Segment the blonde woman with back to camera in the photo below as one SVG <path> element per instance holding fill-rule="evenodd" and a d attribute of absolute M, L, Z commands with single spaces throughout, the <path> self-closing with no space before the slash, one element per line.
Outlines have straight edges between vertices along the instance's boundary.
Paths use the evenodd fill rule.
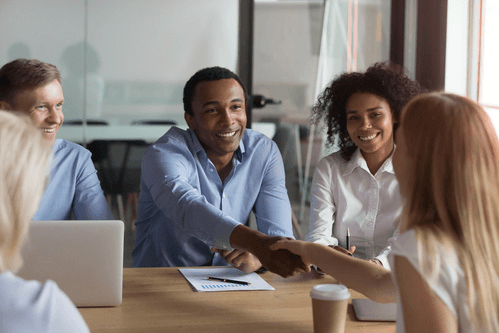
<path fill-rule="evenodd" d="M 402 213 L 401 234 L 393 243 L 389 258 L 393 272 L 346 255 L 322 245 L 298 241 L 279 241 L 272 249 L 286 249 L 301 256 L 305 264 L 315 264 L 347 286 L 378 302 L 398 302 L 397 323 L 397 332 L 499 332 L 499 141 L 490 119 L 481 107 L 467 98 L 451 94 L 433 93 L 414 98 L 404 109 L 397 135 L 398 145 L 393 158 L 394 169 L 400 185 L 400 191 L 406 202 Z"/>
<path fill-rule="evenodd" d="M 35 281 L 25 281 L 14 274 L 22 265 L 21 248 L 29 228 L 29 224 L 38 207 L 43 194 L 52 157 L 52 146 L 43 136 L 42 132 L 36 128 L 30 118 L 16 113 L 0 111 L 0 192 L 0 332 L 89 332 L 88 328 L 80 314 L 70 300 L 57 286 L 52 280 L 42 283 Z"/>

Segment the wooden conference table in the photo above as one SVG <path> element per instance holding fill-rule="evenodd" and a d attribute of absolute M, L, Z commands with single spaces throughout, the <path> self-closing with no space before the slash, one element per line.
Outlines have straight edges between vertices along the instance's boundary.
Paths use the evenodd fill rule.
<path fill-rule="evenodd" d="M 232 332 L 313 332 L 312 308 L 309 294 L 314 284 L 335 283 L 333 278 L 313 272 L 286 279 L 269 272 L 261 275 L 276 291 L 238 291 L 216 292 L 196 292 L 178 270 L 178 268 L 124 268 L 123 303 L 117 307 L 91 308 L 78 308 L 92 332 Z M 357 321 L 350 301 L 345 332 L 395 332 L 395 322 L 363 322 Z M 365 298 L 364 296 L 350 289 L 352 298 Z"/>

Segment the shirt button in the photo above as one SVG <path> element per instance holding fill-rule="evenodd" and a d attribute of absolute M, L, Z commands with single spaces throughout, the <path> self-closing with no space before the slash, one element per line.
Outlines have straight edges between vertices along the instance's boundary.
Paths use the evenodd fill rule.
<path fill-rule="evenodd" d="M 224 192 L 222 196 L 224 199 L 226 196 Z"/>
<path fill-rule="evenodd" d="M 210 171 L 213 172 L 215 170 L 212 168 L 210 168 Z"/>

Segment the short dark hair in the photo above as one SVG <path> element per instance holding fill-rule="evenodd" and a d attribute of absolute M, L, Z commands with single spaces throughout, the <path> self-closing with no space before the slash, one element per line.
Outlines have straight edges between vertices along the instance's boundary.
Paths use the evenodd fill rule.
<path fill-rule="evenodd" d="M 18 94 L 26 90 L 32 90 L 45 85 L 55 80 L 59 81 L 61 84 L 61 76 L 59 71 L 56 66 L 34 59 L 17 59 L 4 65 L 0 70 L 0 101 L 4 101 L 13 105 Z"/>
<path fill-rule="evenodd" d="M 239 76 L 228 69 L 216 66 L 202 69 L 198 71 L 189 79 L 185 85 L 183 92 L 183 97 L 184 111 L 188 114 L 192 116 L 193 114 L 192 105 L 192 101 L 195 90 L 197 86 L 200 82 L 209 81 L 215 81 L 223 79 L 235 79 L 239 83 L 243 90 L 245 98 L 245 105 L 248 99 L 245 87 Z"/>
<path fill-rule="evenodd" d="M 346 73 L 337 76 L 319 96 L 317 101 L 313 108 L 313 120 L 317 123 L 324 117 L 327 128 L 327 140 L 326 144 L 330 147 L 335 144 L 337 135 L 339 136 L 338 145 L 340 147 L 341 155 L 348 162 L 357 148 L 349 136 L 346 123 L 346 104 L 351 95 L 355 93 L 371 93 L 386 99 L 389 105 L 394 123 L 394 133 L 399 124 L 401 112 L 404 106 L 414 97 L 426 91 L 424 90 L 417 81 L 410 79 L 409 74 L 403 67 L 392 63 L 387 62 L 385 63 L 376 63 L 367 69 L 365 73 L 356 72 Z"/>

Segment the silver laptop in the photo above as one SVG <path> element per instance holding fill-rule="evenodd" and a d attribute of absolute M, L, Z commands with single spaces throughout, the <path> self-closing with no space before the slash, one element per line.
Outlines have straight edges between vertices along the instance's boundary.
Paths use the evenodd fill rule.
<path fill-rule="evenodd" d="M 83 307 L 112 306 L 120 305 L 122 300 L 123 268 L 124 225 L 122 221 L 31 221 L 29 232 L 22 249 L 23 267 L 15 274 L 27 280 L 37 280 L 43 282 L 49 279 L 55 281 L 60 289 L 64 291 L 76 306 Z"/>

